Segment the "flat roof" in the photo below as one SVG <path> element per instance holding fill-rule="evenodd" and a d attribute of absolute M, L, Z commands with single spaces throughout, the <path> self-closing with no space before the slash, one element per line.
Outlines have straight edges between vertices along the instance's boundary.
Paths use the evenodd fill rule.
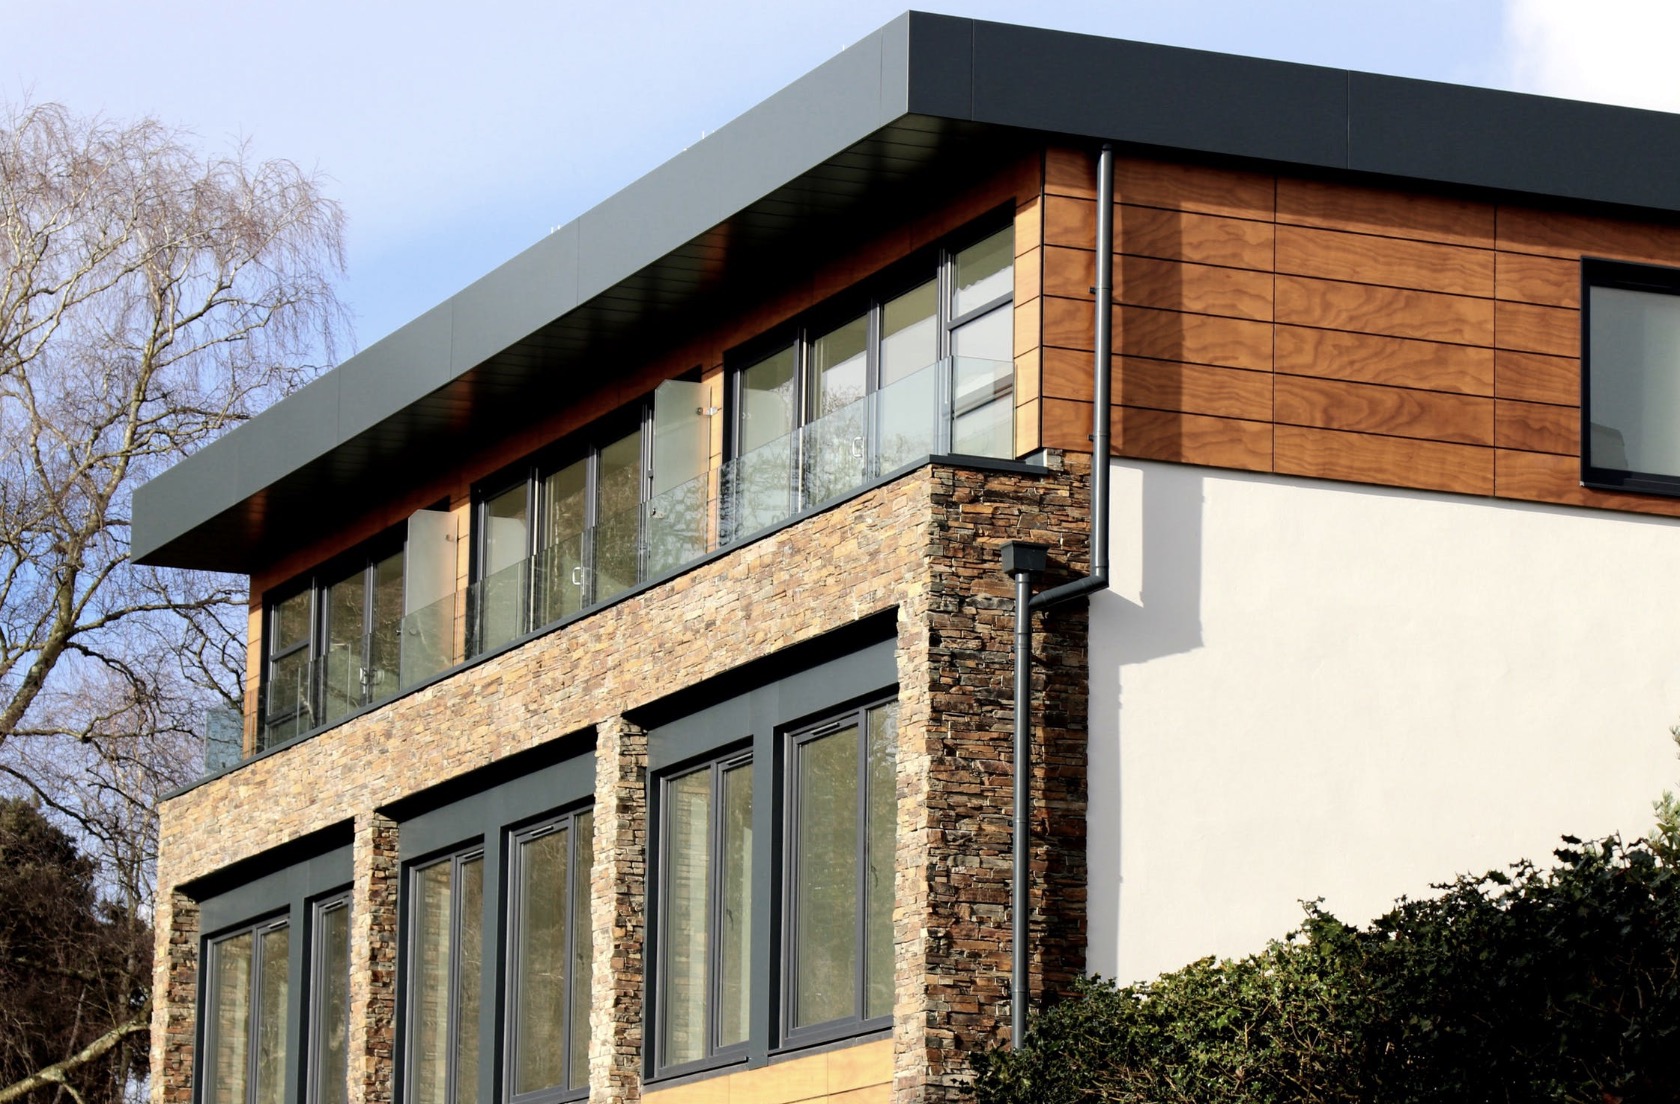
<path fill-rule="evenodd" d="M 1041 140 L 1114 141 L 1122 152 L 1188 154 L 1310 170 L 1351 173 L 1668 215 L 1680 213 L 1680 116 L 1661 113 L 912 12 L 894 20 L 440 304 L 144 485 L 134 493 L 132 556 L 140 563 L 250 573 L 298 546 L 354 521 L 369 494 L 445 474 L 455 458 L 516 429 L 600 381 L 611 351 L 699 312 L 725 290 L 766 282 L 786 250 L 836 238 L 884 196 L 936 185 L 998 150 Z"/>

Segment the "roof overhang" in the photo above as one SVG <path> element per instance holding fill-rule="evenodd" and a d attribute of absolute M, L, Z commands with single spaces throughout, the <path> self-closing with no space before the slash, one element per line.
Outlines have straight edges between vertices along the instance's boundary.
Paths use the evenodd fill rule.
<path fill-rule="evenodd" d="M 609 377 L 612 351 L 656 329 L 667 332 L 722 296 L 771 282 L 791 251 L 841 238 L 883 200 L 962 179 L 981 158 L 1049 136 L 1318 171 L 1331 171 L 1669 214 L 1680 212 L 1680 116 L 910 12 L 890 23 L 447 300 L 136 490 L 131 553 L 143 563 L 248 573 L 360 516 L 373 489 L 415 485 L 446 473 L 464 455 L 507 435 Z"/>

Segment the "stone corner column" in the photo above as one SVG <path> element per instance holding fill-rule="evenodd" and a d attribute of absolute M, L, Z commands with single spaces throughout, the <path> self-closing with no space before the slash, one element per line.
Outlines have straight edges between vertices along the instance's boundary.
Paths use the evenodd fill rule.
<path fill-rule="evenodd" d="M 396 978 L 399 952 L 398 881 L 398 826 L 390 819 L 374 812 L 357 817 L 353 845 L 352 944 L 347 1051 L 351 1058 L 350 1079 L 351 1099 L 368 1104 L 388 1104 L 395 1099 Z"/>
<path fill-rule="evenodd" d="M 594 850 L 591 883 L 592 972 L 589 1055 L 590 1104 L 631 1104 L 640 1099 L 643 1046 L 648 847 L 647 768 L 647 733 L 617 716 L 597 726 Z"/>
<path fill-rule="evenodd" d="M 174 889 L 158 895 L 154 918 L 156 932 L 153 971 L 153 1005 L 150 1043 L 151 1097 L 153 1104 L 190 1104 L 193 1093 L 200 930 L 198 904 L 184 894 Z"/>

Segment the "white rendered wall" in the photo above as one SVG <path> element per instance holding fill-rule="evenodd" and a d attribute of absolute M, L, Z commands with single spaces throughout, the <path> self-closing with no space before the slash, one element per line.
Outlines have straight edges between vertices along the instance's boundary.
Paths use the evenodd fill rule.
<path fill-rule="evenodd" d="M 1560 836 L 1644 835 L 1651 825 L 1651 801 L 1680 778 L 1668 727 L 1680 719 L 1680 522 L 1143 462 L 1113 464 L 1112 589 L 1091 602 L 1090 884 L 1089 971 L 1138 981 L 1207 954 L 1245 955 L 1299 923 L 1301 899 L 1321 897 L 1337 916 L 1358 924 L 1460 872 L 1480 872 L 1524 856 L 1549 861 Z"/>

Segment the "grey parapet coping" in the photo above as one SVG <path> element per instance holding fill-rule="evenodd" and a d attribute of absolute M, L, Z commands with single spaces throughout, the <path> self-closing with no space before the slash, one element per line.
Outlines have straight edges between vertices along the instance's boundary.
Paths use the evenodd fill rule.
<path fill-rule="evenodd" d="M 1260 167 L 1356 174 L 1428 187 L 1590 204 L 1659 219 L 1680 211 L 1680 116 L 935 15 L 908 13 L 889 23 L 363 352 L 136 490 L 131 551 L 139 562 L 250 573 L 306 541 L 352 523 L 370 501 L 449 473 L 451 462 L 612 378 L 615 347 L 699 309 L 721 290 L 770 280 L 792 252 L 938 171 L 951 175 L 993 147 L 1020 150 L 1024 143 L 1113 141 L 1134 152 L 1235 160 Z"/>

